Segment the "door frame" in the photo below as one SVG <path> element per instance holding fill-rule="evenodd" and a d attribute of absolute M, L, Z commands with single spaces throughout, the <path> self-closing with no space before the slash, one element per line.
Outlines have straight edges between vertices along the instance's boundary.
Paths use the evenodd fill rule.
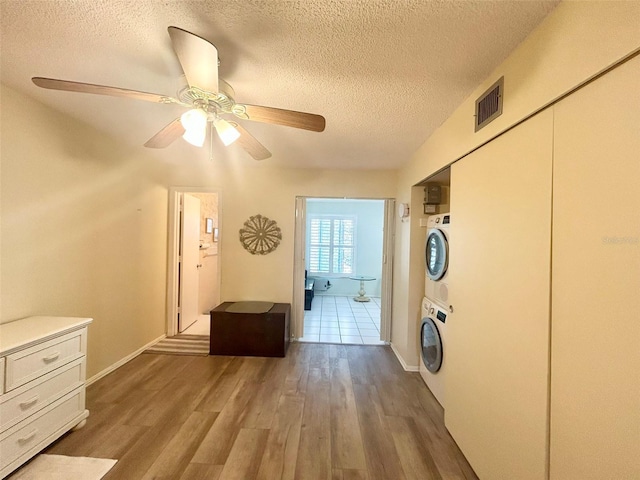
<path fill-rule="evenodd" d="M 392 299 L 393 297 L 393 260 L 394 256 L 396 207 L 395 199 L 386 198 L 384 205 L 383 255 L 383 259 L 381 285 L 381 322 L 380 327 L 381 339 L 390 345 L 391 342 Z"/>
<path fill-rule="evenodd" d="M 297 196 L 295 200 L 294 258 L 293 278 L 294 277 L 292 310 L 293 318 L 292 326 L 290 335 L 293 340 L 299 338 L 304 330 L 304 278 L 306 247 L 306 199 L 311 198 L 333 198 L 345 200 L 384 200 L 383 254 L 382 265 L 381 292 L 381 315 L 380 332 L 381 340 L 388 344 L 391 340 L 392 285 L 393 275 L 393 265 L 395 230 L 395 198 L 347 197 L 333 197 Z"/>
<path fill-rule="evenodd" d="M 182 195 L 186 193 L 216 193 L 218 197 L 218 224 L 219 232 L 217 269 L 218 285 L 221 285 L 221 263 L 220 258 L 222 253 L 221 240 L 223 230 L 222 225 L 222 204 L 221 193 L 218 189 L 202 187 L 181 187 L 173 186 L 168 189 L 168 204 L 167 253 L 167 288 L 166 311 L 166 336 L 175 336 L 178 332 L 178 291 L 179 283 L 178 272 L 180 237 L 180 209 Z"/>

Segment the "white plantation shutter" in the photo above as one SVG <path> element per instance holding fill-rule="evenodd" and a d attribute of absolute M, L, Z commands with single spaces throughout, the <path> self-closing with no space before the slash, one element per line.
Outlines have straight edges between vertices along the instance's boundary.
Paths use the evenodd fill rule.
<path fill-rule="evenodd" d="M 312 274 L 355 274 L 355 217 L 318 216 L 314 216 L 310 218 L 309 239 L 309 269 Z"/>
<path fill-rule="evenodd" d="M 354 238 L 355 223 L 353 219 L 333 219 L 333 242 L 334 246 L 333 257 L 333 273 L 353 274 L 354 267 L 353 260 Z"/>
<path fill-rule="evenodd" d="M 331 219 L 312 218 L 310 224 L 310 230 L 309 234 L 310 242 L 310 271 L 314 273 L 330 273 L 330 256 L 331 234 Z"/>

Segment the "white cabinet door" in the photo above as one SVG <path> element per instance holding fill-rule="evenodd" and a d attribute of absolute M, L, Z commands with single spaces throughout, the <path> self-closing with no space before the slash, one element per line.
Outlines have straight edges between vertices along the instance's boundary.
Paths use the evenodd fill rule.
<path fill-rule="evenodd" d="M 200 253 L 199 249 L 200 229 L 200 199 L 184 193 L 181 229 L 181 251 L 180 274 L 180 303 L 179 332 L 183 332 L 198 319 L 200 313 L 198 309 Z"/>
<path fill-rule="evenodd" d="M 445 424 L 478 475 L 482 479 L 544 480 L 547 473 L 550 262 L 551 237 L 552 111 L 545 111 L 496 139 L 453 165 L 451 175 L 451 207 L 449 289 L 453 312 L 447 322 L 447 337 L 444 360 L 447 364 Z"/>
<path fill-rule="evenodd" d="M 555 108 L 553 243 L 553 260 L 550 472 L 552 480 L 625 479 L 640 479 L 640 57 L 636 57 L 561 102 Z"/>

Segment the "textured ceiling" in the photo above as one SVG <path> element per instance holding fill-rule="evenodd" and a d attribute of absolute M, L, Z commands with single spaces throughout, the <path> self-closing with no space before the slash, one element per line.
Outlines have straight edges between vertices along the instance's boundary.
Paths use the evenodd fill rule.
<path fill-rule="evenodd" d="M 183 111 L 178 107 L 111 97 L 39 89 L 29 81 L 34 75 L 121 87 L 175 96 L 181 73 L 166 27 L 177 26 L 201 36 L 216 44 L 221 61 L 220 75 L 235 88 L 236 101 L 322 114 L 328 123 L 325 132 L 317 133 L 248 121 L 240 122 L 274 154 L 262 164 L 311 168 L 393 169 L 403 165 L 424 141 L 556 5 L 559 1 L 337 0 L 74 0 L 1 0 L 0 79 L 5 84 L 85 122 L 137 148 Z M 208 148 L 196 149 L 180 139 L 165 150 L 147 152 L 169 162 L 184 161 L 184 157 L 209 156 Z M 215 158 L 254 163 L 238 146 L 223 147 L 216 138 L 213 153 Z"/>

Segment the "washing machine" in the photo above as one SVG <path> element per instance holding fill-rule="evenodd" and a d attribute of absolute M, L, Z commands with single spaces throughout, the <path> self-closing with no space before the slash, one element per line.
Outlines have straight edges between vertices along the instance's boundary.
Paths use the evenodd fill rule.
<path fill-rule="evenodd" d="M 427 234 L 425 244 L 425 252 L 424 254 L 426 271 L 425 288 L 425 296 L 445 308 L 448 308 L 448 292 L 449 237 L 450 214 L 441 214 L 429 216 L 427 222 Z"/>
<path fill-rule="evenodd" d="M 434 302 L 425 297 L 422 302 L 422 317 L 420 330 L 421 356 L 419 367 L 420 374 L 427 386 L 444 409 L 445 405 L 444 381 L 445 379 L 444 369 L 444 339 L 446 336 L 446 323 L 449 313 Z"/>

